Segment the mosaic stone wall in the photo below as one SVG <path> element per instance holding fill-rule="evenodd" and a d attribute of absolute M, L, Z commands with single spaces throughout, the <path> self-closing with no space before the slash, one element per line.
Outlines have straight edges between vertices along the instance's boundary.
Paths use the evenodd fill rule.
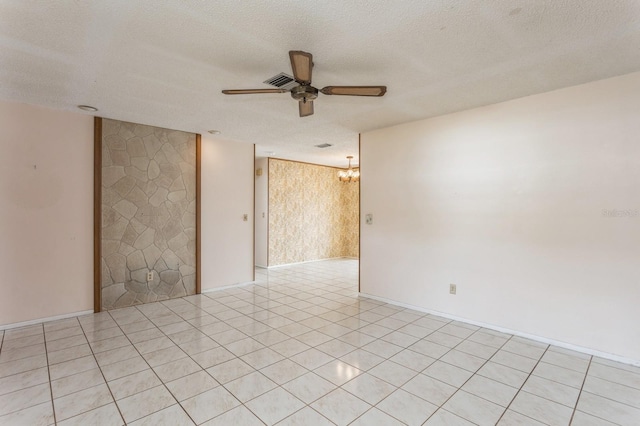
<path fill-rule="evenodd" d="M 359 183 L 343 183 L 338 180 L 336 168 L 273 159 L 269 159 L 269 266 L 339 257 L 358 257 L 359 241 Z"/>
<path fill-rule="evenodd" d="M 196 242 L 196 140 L 194 134 L 111 120 L 103 119 L 102 148 L 102 309 L 107 310 L 188 295 L 195 293 Z M 153 280 L 147 281 L 147 272 L 153 272 Z"/>

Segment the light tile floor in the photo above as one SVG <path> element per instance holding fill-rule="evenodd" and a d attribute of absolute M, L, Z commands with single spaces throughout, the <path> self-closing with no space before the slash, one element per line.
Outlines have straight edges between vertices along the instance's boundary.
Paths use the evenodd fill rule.
<path fill-rule="evenodd" d="M 190 425 L 194 424 L 219 425 L 470 425 L 640 425 L 640 369 L 364 298 L 357 297 L 357 261 L 344 259 L 257 271 L 258 284 L 0 332 L 0 425 Z"/>

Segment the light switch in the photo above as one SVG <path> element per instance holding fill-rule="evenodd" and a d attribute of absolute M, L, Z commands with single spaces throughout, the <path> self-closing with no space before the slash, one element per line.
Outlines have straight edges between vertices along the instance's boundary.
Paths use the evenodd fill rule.
<path fill-rule="evenodd" d="M 365 221 L 367 225 L 372 225 L 373 223 L 373 215 L 371 214 L 366 214 L 365 217 Z"/>

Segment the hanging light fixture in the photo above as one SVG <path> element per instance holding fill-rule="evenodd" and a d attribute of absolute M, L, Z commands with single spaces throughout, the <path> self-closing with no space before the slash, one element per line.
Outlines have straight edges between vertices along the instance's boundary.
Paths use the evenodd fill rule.
<path fill-rule="evenodd" d="M 340 170 L 338 173 L 338 177 L 341 182 L 358 182 L 360 178 L 360 173 L 359 169 L 354 170 L 351 165 L 351 161 L 353 158 L 353 156 L 347 156 L 348 161 L 349 161 L 347 170 Z"/>

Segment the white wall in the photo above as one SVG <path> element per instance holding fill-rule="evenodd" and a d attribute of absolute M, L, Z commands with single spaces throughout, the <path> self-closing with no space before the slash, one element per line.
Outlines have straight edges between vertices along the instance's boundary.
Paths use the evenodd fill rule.
<path fill-rule="evenodd" d="M 262 176 L 255 176 L 255 210 L 254 214 L 255 220 L 255 266 L 268 267 L 268 177 L 269 179 L 268 166 L 269 162 L 267 158 L 258 158 L 255 163 L 255 169 L 262 169 Z"/>
<path fill-rule="evenodd" d="M 252 281 L 254 271 L 253 248 L 253 206 L 254 200 L 253 189 L 254 145 L 227 141 L 220 138 L 202 135 L 202 140 L 201 203 L 201 251 L 202 291 Z M 248 214 L 248 221 L 243 220 L 243 214 Z"/>
<path fill-rule="evenodd" d="M 364 293 L 609 354 L 640 362 L 640 143 L 640 72 L 628 75 L 362 134 L 361 154 L 361 214 L 373 213 L 374 225 L 361 224 L 361 286 Z M 603 217 L 604 210 L 631 210 L 632 217 Z M 457 284 L 457 296 L 449 295 L 449 283 Z"/>
<path fill-rule="evenodd" d="M 93 309 L 93 118 L 84 114 L 58 111 L 27 105 L 0 101 L 0 327 L 31 320 L 79 312 Z"/>

